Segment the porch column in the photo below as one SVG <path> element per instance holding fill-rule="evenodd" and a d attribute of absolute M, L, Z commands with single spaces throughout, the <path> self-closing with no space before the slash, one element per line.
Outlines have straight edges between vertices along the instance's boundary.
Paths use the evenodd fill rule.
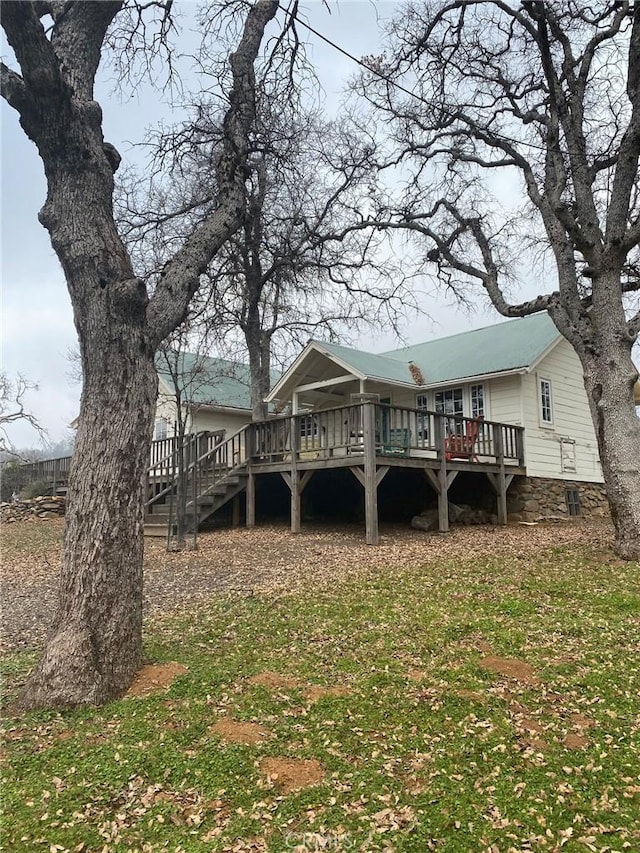
<path fill-rule="evenodd" d="M 364 481 L 365 505 L 366 544 L 377 545 L 379 541 L 377 495 L 376 458 L 375 447 L 375 404 L 371 402 L 364 402 L 363 407 L 363 433 L 364 455 Z"/>
<path fill-rule="evenodd" d="M 247 476 L 246 495 L 246 528 L 255 528 L 256 513 L 255 510 L 255 476 L 249 467 Z"/>
<path fill-rule="evenodd" d="M 449 531 L 448 494 L 448 487 L 446 461 L 446 435 L 445 418 L 442 416 L 434 418 L 439 462 L 438 477 L 438 499 L 439 533 L 445 533 Z"/>
<path fill-rule="evenodd" d="M 291 533 L 299 533 L 301 528 L 301 492 L 298 465 L 299 437 L 296 418 L 293 415 L 290 420 L 291 467 L 290 476 L 291 508 Z M 294 400 L 297 404 L 297 395 L 294 393 Z"/>

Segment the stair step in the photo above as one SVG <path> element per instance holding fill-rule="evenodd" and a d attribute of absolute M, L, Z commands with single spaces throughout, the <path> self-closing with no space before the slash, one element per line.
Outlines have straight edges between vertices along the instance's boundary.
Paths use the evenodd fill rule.
<path fill-rule="evenodd" d="M 168 532 L 166 524 L 151 524 L 145 522 L 144 527 L 144 536 L 151 537 L 166 537 Z"/>
<path fill-rule="evenodd" d="M 195 500 L 198 520 L 198 525 L 214 514 L 232 498 L 240 493 L 246 484 L 247 477 L 245 471 L 238 467 L 232 468 L 221 467 L 216 470 L 209 469 L 199 473 L 196 482 L 198 494 Z M 175 528 L 175 502 L 175 494 L 166 494 L 167 501 L 157 502 L 147 507 L 144 522 L 144 536 L 155 537 L 167 537 L 171 519 L 171 527 Z M 187 525 L 191 526 L 192 520 L 194 478 L 189 476 L 186 487 L 187 501 Z"/>

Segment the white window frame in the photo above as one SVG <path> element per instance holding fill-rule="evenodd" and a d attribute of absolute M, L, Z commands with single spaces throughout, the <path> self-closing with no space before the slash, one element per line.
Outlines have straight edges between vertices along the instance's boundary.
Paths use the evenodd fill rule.
<path fill-rule="evenodd" d="M 441 388 L 434 392 L 434 407 L 435 411 L 446 416 L 446 428 L 447 434 L 461 434 L 464 430 L 463 421 L 459 419 L 464 417 L 465 405 L 465 390 L 463 386 L 449 386 L 451 387 Z M 453 403 L 453 411 L 447 411 L 447 402 Z M 456 403 L 460 403 L 460 411 L 455 412 Z M 446 394 L 451 394 L 451 400 L 444 400 Z M 441 403 L 438 402 L 439 395 L 443 398 Z"/>
<path fill-rule="evenodd" d="M 472 418 L 486 418 L 486 400 L 485 396 L 484 383 L 475 383 L 470 386 L 470 410 Z"/>
<path fill-rule="evenodd" d="M 553 390 L 551 380 L 545 377 L 538 377 L 538 403 L 540 426 L 548 428 L 553 427 L 554 423 Z M 548 396 L 548 401 L 544 399 Z"/>
<path fill-rule="evenodd" d="M 161 417 L 155 420 L 154 427 L 154 440 L 157 441 L 166 440 L 168 437 L 168 419 Z"/>
<path fill-rule="evenodd" d="M 428 442 L 430 437 L 429 434 L 429 414 L 422 415 L 418 414 L 417 419 L 418 439 Z M 424 392 L 416 394 L 415 401 L 415 407 L 418 411 L 422 410 L 426 411 L 430 410 L 429 399 L 428 393 Z"/>

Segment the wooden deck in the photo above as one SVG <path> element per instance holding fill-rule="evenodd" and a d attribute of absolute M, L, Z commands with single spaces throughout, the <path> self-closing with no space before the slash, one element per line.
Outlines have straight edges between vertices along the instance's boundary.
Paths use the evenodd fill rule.
<path fill-rule="evenodd" d="M 246 491 L 246 526 L 256 525 L 256 479 L 277 472 L 287 484 L 291 497 L 291 531 L 299 532 L 301 524 L 301 497 L 314 473 L 329 469 L 348 469 L 363 487 L 367 543 L 375 544 L 379 541 L 378 526 L 377 489 L 391 468 L 420 469 L 438 496 L 439 530 L 448 531 L 448 490 L 461 471 L 484 475 L 495 493 L 498 522 L 507 524 L 506 492 L 514 476 L 526 475 L 524 455 L 524 430 L 521 426 L 450 416 L 435 412 L 397 407 L 366 400 L 351 405 L 273 418 L 251 423 L 227 439 L 221 433 L 204 433 L 187 437 L 180 448 L 175 438 L 152 443 L 152 456 L 147 479 L 147 525 L 158 529 L 160 536 L 172 529 L 172 501 L 177 489 L 178 456 L 182 458 L 186 477 L 180 486 L 187 489 L 195 527 L 233 499 L 234 519 L 239 519 L 239 493 Z M 30 476 L 49 476 L 54 486 L 66 483 L 71 459 L 47 461 L 30 466 Z M 464 438 L 473 435 L 472 445 Z"/>
<path fill-rule="evenodd" d="M 439 530 L 448 531 L 448 490 L 458 474 L 462 471 L 485 474 L 495 493 L 499 523 L 507 524 L 506 492 L 514 476 L 525 474 L 523 428 L 515 425 L 448 416 L 436 412 L 396 407 L 375 402 L 363 402 L 358 404 L 253 423 L 246 428 L 247 526 L 255 525 L 255 478 L 268 473 L 279 472 L 291 491 L 291 532 L 300 531 L 302 494 L 315 471 L 347 467 L 364 488 L 366 542 L 376 545 L 379 539 L 378 526 L 377 491 L 379 485 L 392 467 L 421 469 L 438 495 Z M 476 436 L 469 446 L 462 438 L 470 434 Z"/>

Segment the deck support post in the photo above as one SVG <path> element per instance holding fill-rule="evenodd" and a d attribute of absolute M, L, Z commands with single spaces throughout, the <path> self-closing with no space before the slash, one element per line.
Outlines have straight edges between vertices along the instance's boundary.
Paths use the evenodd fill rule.
<path fill-rule="evenodd" d="M 498 523 L 501 525 L 506 525 L 508 520 L 507 507 L 507 499 L 506 497 L 508 488 L 514 478 L 513 474 L 506 475 L 503 469 L 502 471 L 497 473 L 489 472 L 485 472 L 488 479 L 497 497 L 497 511 Z"/>
<path fill-rule="evenodd" d="M 256 520 L 255 493 L 255 475 L 249 467 L 247 474 L 246 497 L 246 528 L 254 528 Z"/>
<path fill-rule="evenodd" d="M 375 404 L 371 402 L 364 402 L 363 407 L 363 432 L 364 454 L 364 479 L 365 509 L 366 543 L 370 545 L 379 545 L 378 509 L 377 502 L 377 483 L 375 433 Z"/>
<path fill-rule="evenodd" d="M 236 528 L 240 526 L 240 495 L 235 495 L 232 501 L 232 527 Z"/>
<path fill-rule="evenodd" d="M 299 437 L 296 418 L 293 415 L 290 420 L 291 471 L 289 484 L 291 493 L 291 532 L 295 534 L 300 532 L 301 526 L 301 494 L 298 465 Z"/>
<path fill-rule="evenodd" d="M 493 424 L 493 439 L 496 458 L 499 466 L 499 471 L 497 475 L 496 491 L 497 495 L 497 507 L 498 523 L 501 525 L 507 525 L 507 503 L 506 494 L 508 486 L 506 480 L 503 434 L 501 424 Z"/>
<path fill-rule="evenodd" d="M 301 528 L 301 499 L 305 488 L 315 471 L 311 470 L 303 471 L 302 476 L 296 467 L 294 476 L 294 470 L 290 472 L 282 471 L 280 473 L 283 479 L 289 488 L 291 493 L 291 533 L 299 533 Z"/>
<path fill-rule="evenodd" d="M 438 470 L 437 474 L 429 468 L 424 468 L 423 472 L 432 487 L 438 496 L 439 522 L 439 533 L 447 532 L 449 519 L 448 514 L 448 490 L 451 485 L 457 476 L 459 472 L 455 470 L 449 471 L 444 479 L 444 501 L 447 523 L 447 527 L 444 531 L 440 526 L 441 515 L 443 511 L 442 505 L 443 501 L 442 496 L 443 492 L 442 485 L 443 480 L 441 474 L 441 469 Z"/>
<path fill-rule="evenodd" d="M 497 473 L 491 473 L 487 472 L 488 479 L 497 496 L 497 509 L 498 523 L 501 525 L 506 525 L 508 520 L 507 505 L 507 490 L 513 479 L 513 474 L 506 475 L 505 468 L 505 458 L 504 451 L 503 430 L 501 424 L 493 424 L 493 443 L 495 456 L 498 464 L 499 469 Z"/>
<path fill-rule="evenodd" d="M 438 449 L 438 457 L 440 464 L 438 471 L 438 524 L 440 533 L 447 533 L 449 529 L 448 494 L 448 485 L 446 459 L 446 438 L 445 417 L 434 418 L 436 434 L 436 445 Z"/>

